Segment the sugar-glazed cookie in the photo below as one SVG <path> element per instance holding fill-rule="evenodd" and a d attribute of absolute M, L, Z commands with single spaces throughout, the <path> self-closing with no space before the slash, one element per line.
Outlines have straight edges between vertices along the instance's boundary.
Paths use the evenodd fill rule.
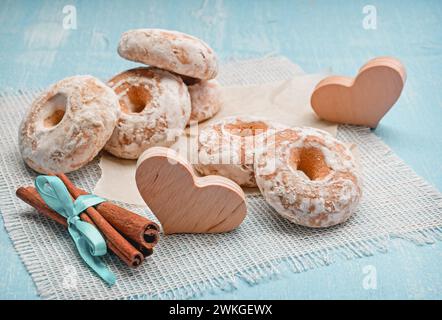
<path fill-rule="evenodd" d="M 28 111 L 20 126 L 19 133 L 19 147 L 24 161 L 34 170 L 41 173 L 52 173 L 69 172 L 80 168 L 92 160 L 103 147 L 112 134 L 119 115 L 118 100 L 114 92 L 99 80 L 91 76 L 73 76 L 60 81 L 54 84 L 37 97 Z"/>
<path fill-rule="evenodd" d="M 188 88 L 191 100 L 191 109 L 190 122 L 200 122 L 208 119 L 214 116 L 220 109 L 222 104 L 221 93 L 221 88 L 218 81 L 214 80 L 204 80 L 188 86 Z"/>
<path fill-rule="evenodd" d="M 269 143 L 255 155 L 255 175 L 258 187 L 266 200 L 280 215 L 297 224 L 315 228 L 332 226 L 346 221 L 355 211 L 361 197 L 361 180 L 354 156 L 349 148 L 344 144 L 325 131 L 304 127 L 283 130 L 268 138 Z"/>
<path fill-rule="evenodd" d="M 112 135 L 105 147 L 107 151 L 118 157 L 129 159 L 137 159 L 142 152 L 151 146 L 171 146 L 182 133 L 189 119 L 191 104 L 188 89 L 180 77 L 164 70 L 150 67 L 132 69 L 117 75 L 108 82 L 109 86 L 113 88 L 119 99 L 119 105 L 122 112 Z"/>
<path fill-rule="evenodd" d="M 215 78 L 218 72 L 218 65 L 217 58 L 213 50 L 203 41 L 194 37 L 180 32 L 158 29 L 138 29 L 128 31 L 122 34 L 118 48 L 118 52 L 121 57 L 129 60 L 146 64 L 174 72 L 178 74 L 200 79 L 206 80 Z"/>
<path fill-rule="evenodd" d="M 255 149 L 261 147 L 265 136 L 279 128 L 286 128 L 283 125 L 271 123 L 261 118 L 246 116 L 237 116 L 224 118 L 204 127 L 199 134 L 198 141 L 198 163 L 194 165 L 195 169 L 202 175 L 220 175 L 229 178 L 238 184 L 245 187 L 256 187 L 256 183 L 254 175 L 254 157 Z"/>

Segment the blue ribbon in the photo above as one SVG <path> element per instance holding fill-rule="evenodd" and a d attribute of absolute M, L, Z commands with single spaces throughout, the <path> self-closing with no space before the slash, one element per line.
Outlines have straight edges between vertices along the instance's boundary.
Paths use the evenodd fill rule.
<path fill-rule="evenodd" d="M 80 255 L 87 265 L 97 273 L 107 284 L 112 285 L 116 282 L 116 276 L 106 267 L 99 257 L 105 255 L 107 251 L 105 240 L 99 231 L 92 225 L 86 222 L 81 221 L 79 215 L 88 208 L 98 204 L 107 200 L 94 195 L 81 195 L 74 201 L 61 179 L 55 176 L 38 176 L 35 181 L 35 185 L 38 192 L 49 207 L 67 219 L 69 233 L 74 241 Z"/>

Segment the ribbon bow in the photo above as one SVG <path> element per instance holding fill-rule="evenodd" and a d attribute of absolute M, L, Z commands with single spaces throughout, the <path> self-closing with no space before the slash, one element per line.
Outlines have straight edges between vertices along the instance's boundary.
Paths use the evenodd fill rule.
<path fill-rule="evenodd" d="M 67 219 L 69 233 L 74 241 L 78 251 L 83 260 L 107 283 L 112 286 L 116 280 L 115 275 L 106 267 L 99 257 L 105 255 L 107 251 L 105 240 L 99 231 L 92 225 L 86 222 L 80 220 L 79 214 L 90 207 L 98 204 L 107 200 L 94 195 L 81 195 L 74 201 L 61 179 L 55 176 L 38 176 L 35 181 L 35 185 L 38 192 L 49 207 Z"/>

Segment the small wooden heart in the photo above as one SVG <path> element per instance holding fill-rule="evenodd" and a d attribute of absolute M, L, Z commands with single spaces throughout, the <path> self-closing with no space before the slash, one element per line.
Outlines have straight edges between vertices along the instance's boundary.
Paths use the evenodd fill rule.
<path fill-rule="evenodd" d="M 180 156 L 172 149 L 160 147 L 153 147 L 144 152 L 137 162 L 136 177 L 136 184 L 143 199 L 161 223 L 165 234 L 184 233 L 218 233 L 230 231 L 239 226 L 246 216 L 247 211 L 244 193 L 238 185 L 229 179 L 219 176 L 213 176 L 197 177 L 188 161 Z"/>
<path fill-rule="evenodd" d="M 390 57 L 378 57 L 365 64 L 360 70 L 356 78 L 337 76 L 328 77 L 319 82 L 315 88 L 311 97 L 311 104 L 313 109 L 320 118 L 326 120 L 339 123 L 358 125 L 363 125 L 375 128 L 381 119 L 397 101 L 403 89 L 406 79 L 406 71 L 404 66 L 397 59 Z"/>

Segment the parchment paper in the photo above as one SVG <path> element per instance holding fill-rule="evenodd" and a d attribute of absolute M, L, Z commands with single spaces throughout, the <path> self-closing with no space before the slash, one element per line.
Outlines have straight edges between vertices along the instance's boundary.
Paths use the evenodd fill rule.
<path fill-rule="evenodd" d="M 202 127 L 222 117 L 242 114 L 263 117 L 270 121 L 276 121 L 291 126 L 307 126 L 319 128 L 327 131 L 336 136 L 338 125 L 327 122 L 318 119 L 312 110 L 310 104 L 310 96 L 316 84 L 326 76 L 322 74 L 306 74 L 304 75 L 297 75 L 288 80 L 261 85 L 245 86 L 230 86 L 222 88 L 223 106 L 219 113 L 213 118 L 198 125 Z M 105 198 L 126 203 L 145 206 L 144 202 L 138 192 L 135 182 L 136 161 L 119 159 L 105 152 L 100 159 L 100 167 L 102 171 L 102 175 L 95 188 L 93 193 Z M 197 133 L 195 125 L 188 129 L 172 148 L 192 162 L 195 158 Z M 253 189 L 247 191 L 252 193 L 257 191 Z M 121 188 L 122 184 L 126 187 Z"/>

